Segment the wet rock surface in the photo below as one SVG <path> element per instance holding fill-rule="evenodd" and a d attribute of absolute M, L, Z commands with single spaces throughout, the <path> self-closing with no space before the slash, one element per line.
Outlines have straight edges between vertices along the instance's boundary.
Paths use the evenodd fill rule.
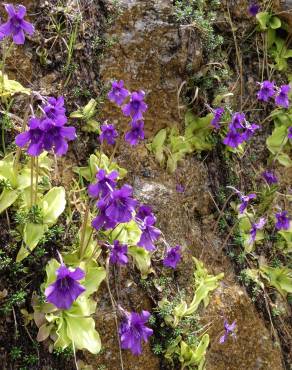
<path fill-rule="evenodd" d="M 212 215 L 214 208 L 210 194 L 207 169 L 199 162 L 192 159 L 186 160 L 178 170 L 175 176 L 170 176 L 155 166 L 147 156 L 147 152 L 139 148 L 134 158 L 124 149 L 119 159 L 130 171 L 133 181 L 136 196 L 140 201 L 152 205 L 158 220 L 158 226 L 167 237 L 167 241 L 172 245 L 181 244 L 184 251 L 183 262 L 178 268 L 178 283 L 181 289 L 192 292 L 191 279 L 193 271 L 191 255 L 201 258 L 212 273 L 225 272 L 225 277 L 220 287 L 213 297 L 208 308 L 202 315 L 206 323 L 212 321 L 210 332 L 211 345 L 208 351 L 207 370 L 265 369 L 270 370 L 283 369 L 280 349 L 274 345 L 271 335 L 246 292 L 236 281 L 232 266 L 221 250 L 223 242 L 210 231 L 215 223 Z M 172 9 L 170 1 L 147 2 L 139 1 L 122 1 L 123 11 L 109 32 L 108 37 L 117 37 L 117 43 L 114 48 L 108 51 L 101 67 L 101 74 L 103 81 L 107 82 L 112 78 L 125 80 L 126 86 L 133 90 L 142 88 L 146 91 L 149 110 L 146 115 L 145 123 L 148 134 L 153 134 L 161 128 L 174 124 L 183 124 L 178 112 L 178 91 L 183 80 L 187 63 L 192 60 L 194 68 L 198 69 L 202 62 L 202 53 L 198 39 L 191 50 L 188 45 L 192 36 L 185 30 L 177 28 L 173 20 Z M 218 345 L 219 337 L 222 333 L 224 317 L 230 320 L 236 319 L 238 327 L 238 341 L 229 341 L 224 345 Z M 115 121 L 120 113 L 109 103 L 105 103 L 105 116 L 111 121 Z M 152 363 L 152 355 L 148 361 L 149 351 L 141 355 L 144 366 L 150 362 L 153 370 L 158 369 L 160 365 Z M 186 191 L 182 194 L 176 192 L 176 184 L 182 184 Z M 136 369 L 136 364 L 129 362 L 129 370 Z M 118 354 L 113 352 L 112 361 Z M 233 3 L 234 9 L 239 7 Z"/>
<path fill-rule="evenodd" d="M 158 219 L 158 226 L 163 232 L 171 245 L 180 244 L 184 251 L 183 260 L 178 269 L 177 281 L 181 289 L 192 292 L 191 279 L 193 271 L 192 255 L 202 259 L 211 273 L 217 274 L 224 271 L 225 277 L 219 288 L 212 297 L 209 307 L 201 314 L 206 324 L 212 322 L 210 329 L 211 343 L 207 356 L 207 370 L 283 370 L 280 348 L 274 345 L 271 335 L 246 292 L 237 282 L 231 264 L 222 251 L 223 241 L 211 232 L 215 221 L 213 217 L 214 207 L 210 194 L 210 187 L 207 170 L 201 162 L 191 158 L 184 160 L 174 177 L 167 174 L 155 164 L 144 147 L 140 146 L 135 152 L 126 148 L 121 148 L 118 160 L 127 168 L 134 187 L 136 197 L 142 202 L 152 205 Z M 110 28 L 107 37 L 117 39 L 116 44 L 106 52 L 101 64 L 101 77 L 104 83 L 112 79 L 123 79 L 130 90 L 144 89 L 147 95 L 146 99 L 149 106 L 145 119 L 146 133 L 150 136 L 165 126 L 182 125 L 183 121 L 179 114 L 179 107 L 178 91 L 186 76 L 186 70 L 189 65 L 195 73 L 202 65 L 202 51 L 200 39 L 195 32 L 183 27 L 179 28 L 174 21 L 172 2 L 164 0 L 154 1 L 122 0 L 121 5 L 121 14 Z M 96 315 L 96 326 L 101 336 L 104 351 L 98 356 L 78 353 L 78 357 L 95 369 L 102 365 L 111 370 L 121 369 L 114 316 L 106 287 L 104 284 L 97 296 L 98 308 Z M 125 308 L 138 311 L 151 308 L 152 301 L 133 279 L 126 270 L 121 270 L 115 281 L 111 282 L 111 287 Z M 123 351 L 125 370 L 157 370 L 161 368 L 159 358 L 153 354 L 149 344 L 144 346 L 143 354 L 138 357 L 133 356 L 127 351 Z M 25 56 L 15 56 L 16 60 L 26 59 L 26 64 L 17 63 L 17 72 L 12 60 L 10 69 L 20 81 L 30 80 L 33 73 L 29 52 L 25 50 Z M 230 322 L 237 319 L 238 337 L 236 341 L 229 340 L 224 346 L 217 343 L 222 332 L 224 317 Z M 38 78 L 39 87 L 47 94 L 54 94 L 53 87 L 57 77 L 53 72 Z M 112 121 L 120 119 L 120 112 L 111 104 L 106 102 L 103 108 L 105 117 Z M 177 193 L 176 184 L 182 184 L 185 188 L 184 193 Z M 238 3 L 232 2 L 235 10 Z M 28 6 L 33 1 L 26 1 Z"/>

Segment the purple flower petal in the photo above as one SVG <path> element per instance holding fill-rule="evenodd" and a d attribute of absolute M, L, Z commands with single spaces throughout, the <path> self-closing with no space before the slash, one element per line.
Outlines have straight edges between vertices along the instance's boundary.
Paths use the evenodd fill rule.
<path fill-rule="evenodd" d="M 79 268 L 75 269 L 74 271 L 70 271 L 65 265 L 61 265 L 59 269 L 56 271 L 57 277 L 56 281 L 52 284 L 45 290 L 45 294 L 48 302 L 54 304 L 57 308 L 62 309 L 69 309 L 72 305 L 75 300 L 85 291 L 84 287 L 78 283 L 78 280 L 81 280 L 85 275 L 84 271 Z"/>

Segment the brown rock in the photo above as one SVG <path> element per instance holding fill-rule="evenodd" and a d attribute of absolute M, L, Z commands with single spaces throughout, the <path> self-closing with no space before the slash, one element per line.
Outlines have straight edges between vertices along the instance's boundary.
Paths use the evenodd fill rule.
<path fill-rule="evenodd" d="M 164 0 L 156 1 L 141 1 L 135 0 L 130 2 L 122 1 L 122 13 L 113 25 L 108 34 L 108 38 L 116 38 L 117 42 L 106 54 L 101 66 L 101 76 L 104 82 L 108 82 L 112 79 L 123 79 L 127 87 L 132 91 L 143 89 L 147 94 L 146 99 L 149 109 L 145 117 L 146 134 L 152 134 L 167 126 L 171 126 L 179 121 L 178 106 L 178 91 L 184 79 L 186 67 L 192 66 L 193 71 L 198 70 L 202 62 L 202 51 L 200 41 L 194 32 L 187 28 L 181 28 L 174 22 L 173 18 L 171 1 Z M 120 119 L 120 111 L 107 102 L 103 110 L 105 118 Z"/>

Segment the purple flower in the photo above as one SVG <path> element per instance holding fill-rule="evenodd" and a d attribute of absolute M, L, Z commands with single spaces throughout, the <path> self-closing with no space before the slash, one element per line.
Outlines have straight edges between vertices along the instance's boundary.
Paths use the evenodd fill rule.
<path fill-rule="evenodd" d="M 254 135 L 255 131 L 259 129 L 260 127 L 259 125 L 255 124 L 246 124 L 245 130 L 243 134 L 244 141 L 248 140 Z"/>
<path fill-rule="evenodd" d="M 145 138 L 144 131 L 144 122 L 140 120 L 141 121 L 132 121 L 131 124 L 131 129 L 125 135 L 125 140 L 132 146 L 137 145 L 139 141 L 139 140 L 143 140 Z"/>
<path fill-rule="evenodd" d="M 178 263 L 180 262 L 181 258 L 181 247 L 178 245 L 174 247 L 167 250 L 167 252 L 166 256 L 163 261 L 163 265 L 166 267 L 175 269 Z"/>
<path fill-rule="evenodd" d="M 106 229 L 104 230 L 113 229 L 117 224 L 118 223 L 112 220 L 106 215 L 106 211 L 108 204 L 104 199 L 101 199 L 97 204 L 98 210 L 99 208 L 99 213 L 92 221 L 92 227 L 96 229 L 97 231 L 101 229 Z"/>
<path fill-rule="evenodd" d="M 150 316 L 150 312 L 142 310 L 141 314 L 134 312 L 130 313 L 126 313 L 126 314 L 122 322 L 121 322 L 119 331 L 122 349 L 129 349 L 134 355 L 138 355 L 142 353 L 142 341 L 148 342 L 148 337 L 153 334 L 153 330 L 149 328 L 145 325 L 148 321 Z"/>
<path fill-rule="evenodd" d="M 17 146 L 23 147 L 29 142 L 28 154 L 32 156 L 39 156 L 43 150 L 49 151 L 53 150 L 57 156 L 61 156 L 67 153 L 68 147 L 68 141 L 76 140 L 76 131 L 74 127 L 70 126 L 64 126 L 67 121 L 67 118 L 65 114 L 64 101 L 63 97 L 56 98 L 50 97 L 48 100 L 48 104 L 43 107 L 45 114 L 42 118 L 36 118 L 34 117 L 29 120 L 29 129 L 25 132 L 17 135 L 15 141 Z"/>
<path fill-rule="evenodd" d="M 228 320 L 224 320 L 224 329 L 225 331 L 224 335 L 221 336 L 219 340 L 219 343 L 222 344 L 226 341 L 229 335 L 235 339 L 236 339 L 236 335 L 235 331 L 236 327 L 236 321 L 229 325 L 227 321 Z"/>
<path fill-rule="evenodd" d="M 224 112 L 224 108 L 223 107 L 219 107 L 214 110 L 214 117 L 211 122 L 211 125 L 216 129 L 220 129 L 220 121 Z"/>
<path fill-rule="evenodd" d="M 25 33 L 31 35 L 35 32 L 34 26 L 30 23 L 24 20 L 26 13 L 26 8 L 22 5 L 17 5 L 16 9 L 12 4 L 5 4 L 5 8 L 8 15 L 8 21 L 0 26 L 0 40 L 6 37 L 12 36 L 14 44 L 24 44 L 25 40 Z"/>
<path fill-rule="evenodd" d="M 112 84 L 112 88 L 108 94 L 108 99 L 119 106 L 121 106 L 126 98 L 128 95 L 129 97 L 129 92 L 128 90 L 124 88 L 124 81 L 122 80 L 118 81 L 113 81 Z"/>
<path fill-rule="evenodd" d="M 233 148 L 235 148 L 239 146 L 244 140 L 243 136 L 237 130 L 231 127 L 223 141 L 224 144 Z"/>
<path fill-rule="evenodd" d="M 260 6 L 258 4 L 255 3 L 251 4 L 248 8 L 249 14 L 253 16 L 256 16 L 260 9 Z"/>
<path fill-rule="evenodd" d="M 37 156 L 41 154 L 43 150 L 44 131 L 40 128 L 41 124 L 41 120 L 37 118 L 31 118 L 29 121 L 29 127 L 28 131 L 21 133 L 16 136 L 15 141 L 16 145 L 22 148 L 23 147 L 27 144 L 29 143 L 28 149 L 27 151 L 30 156 Z"/>
<path fill-rule="evenodd" d="M 257 95 L 258 100 L 268 102 L 269 99 L 275 95 L 275 83 L 267 80 L 260 83 L 259 82 L 260 88 L 260 89 Z"/>
<path fill-rule="evenodd" d="M 176 192 L 181 193 L 183 193 L 185 191 L 185 187 L 183 185 L 179 184 L 177 184 L 176 187 Z"/>
<path fill-rule="evenodd" d="M 233 114 L 231 124 L 230 122 L 229 128 L 232 129 L 243 129 L 244 127 L 244 123 L 246 119 L 244 113 L 237 112 Z"/>
<path fill-rule="evenodd" d="M 105 124 L 101 125 L 101 133 L 99 137 L 100 142 L 104 142 L 105 141 L 110 145 L 114 145 L 116 141 L 114 139 L 118 137 L 118 133 L 113 124 Z"/>
<path fill-rule="evenodd" d="M 104 169 L 101 169 L 97 172 L 96 177 L 98 181 L 94 184 L 90 184 L 88 188 L 88 192 L 91 197 L 98 198 L 99 196 L 104 197 L 112 191 L 116 186 L 116 181 L 119 175 L 117 171 L 113 171 L 110 173 L 108 175 Z"/>
<path fill-rule="evenodd" d="M 137 204 L 137 201 L 132 198 L 133 190 L 131 186 L 126 184 L 127 185 L 123 185 L 121 189 L 115 190 L 110 194 L 110 199 L 109 204 L 104 212 L 109 219 L 118 223 L 122 223 L 129 222 L 132 218 L 132 212 L 134 211 Z"/>
<path fill-rule="evenodd" d="M 288 139 L 292 139 L 292 127 L 291 125 L 288 129 L 288 136 L 287 134 L 288 138 Z"/>
<path fill-rule="evenodd" d="M 290 92 L 291 88 L 289 85 L 282 85 L 280 88 L 279 92 L 277 94 L 275 99 L 275 103 L 279 106 L 286 108 L 290 107 L 289 106 L 289 102 L 288 93 Z"/>
<path fill-rule="evenodd" d="M 57 271 L 57 280 L 52 284 L 45 290 L 45 294 L 47 301 L 53 304 L 60 309 L 69 309 L 77 298 L 82 293 L 86 290 L 83 286 L 78 283 L 78 281 L 84 278 L 85 274 L 83 270 L 77 267 L 74 271 L 70 271 L 63 263 Z"/>
<path fill-rule="evenodd" d="M 255 241 L 257 230 L 261 230 L 264 226 L 266 223 L 266 219 L 262 217 L 262 218 L 259 219 L 258 223 L 253 223 L 250 232 L 250 237 L 249 244 L 251 244 Z"/>
<path fill-rule="evenodd" d="M 156 217 L 154 215 L 146 216 L 142 224 L 138 224 L 142 232 L 140 239 L 137 245 L 144 248 L 149 251 L 151 251 L 155 250 L 155 246 L 154 243 L 159 237 L 161 233 L 159 229 L 154 226 L 156 222 Z"/>
<path fill-rule="evenodd" d="M 48 104 L 43 107 L 43 109 L 48 119 L 52 120 L 54 122 L 55 126 L 64 126 L 67 121 L 66 112 L 66 110 L 64 106 L 64 98 L 65 97 L 61 96 L 57 98 L 57 99 L 53 97 L 49 97 L 48 100 Z"/>
<path fill-rule="evenodd" d="M 110 253 L 110 263 L 114 264 L 125 265 L 128 263 L 128 257 L 127 255 L 128 249 L 127 245 L 120 244 L 118 240 L 115 240 Z"/>
<path fill-rule="evenodd" d="M 250 200 L 254 199 L 256 198 L 256 194 L 252 193 L 248 195 L 244 195 L 239 192 L 238 191 L 239 198 L 240 196 L 241 203 L 239 207 L 239 211 L 241 215 L 244 212 L 248 205 Z"/>
<path fill-rule="evenodd" d="M 226 137 L 224 138 L 223 143 L 233 148 L 237 147 L 245 141 L 251 138 L 257 129 L 259 129 L 259 126 L 255 124 L 251 124 L 246 120 L 245 115 L 246 114 L 242 113 L 237 112 L 233 114 L 231 123 L 229 125 L 229 130 Z"/>
<path fill-rule="evenodd" d="M 277 230 L 288 230 L 290 226 L 290 218 L 287 216 L 288 212 L 286 211 L 281 211 L 283 212 L 276 213 L 275 217 L 276 217 L 277 222 L 276 222 L 275 226 Z"/>
<path fill-rule="evenodd" d="M 47 151 L 53 150 L 57 156 L 61 156 L 67 153 L 68 149 L 68 141 L 72 141 L 76 139 L 76 129 L 71 126 L 56 126 L 53 121 L 49 119 L 44 119 L 46 120 L 41 121 L 41 127 L 44 129 L 43 148 Z"/>
<path fill-rule="evenodd" d="M 262 173 L 262 176 L 266 181 L 269 185 L 275 184 L 279 181 L 278 180 L 275 174 L 271 171 L 270 171 L 267 170 Z"/>
<path fill-rule="evenodd" d="M 130 116 L 134 122 L 135 121 L 142 120 L 143 118 L 143 114 L 147 109 L 148 108 L 147 104 L 144 102 L 145 92 L 141 90 L 137 92 L 133 92 L 131 95 L 130 102 L 123 107 L 122 110 L 124 115 L 126 116 Z"/>
<path fill-rule="evenodd" d="M 138 209 L 137 213 L 136 214 L 136 220 L 140 221 L 144 221 L 147 216 L 154 216 L 152 212 L 152 210 L 150 206 L 145 205 L 141 205 Z"/>

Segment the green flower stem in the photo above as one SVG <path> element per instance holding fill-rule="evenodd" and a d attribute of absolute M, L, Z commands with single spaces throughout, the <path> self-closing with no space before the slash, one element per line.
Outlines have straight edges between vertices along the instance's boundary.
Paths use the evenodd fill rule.
<path fill-rule="evenodd" d="M 35 168 L 36 176 L 35 174 L 36 179 L 35 188 L 35 201 L 34 199 L 35 204 L 37 203 L 37 199 L 38 187 L 39 169 L 39 166 L 38 155 L 35 159 Z"/>
<path fill-rule="evenodd" d="M 119 139 L 117 139 L 117 140 L 114 147 L 113 151 L 110 157 L 109 163 L 109 167 L 110 166 L 113 160 L 119 144 Z"/>
<path fill-rule="evenodd" d="M 86 243 L 83 251 L 83 255 L 82 257 L 84 256 L 91 240 L 93 235 L 93 230 L 94 232 L 93 227 L 90 232 L 90 234 Z"/>
<path fill-rule="evenodd" d="M 117 305 L 115 301 L 110 288 L 109 279 L 109 256 L 106 261 L 106 283 L 110 298 L 113 310 L 116 327 L 118 344 L 119 348 L 119 352 L 120 360 L 121 370 L 124 370 L 123 360 L 122 355 L 120 339 L 119 332 L 119 328 L 117 315 L 116 310 Z"/>
<path fill-rule="evenodd" d="M 86 208 L 84 216 L 84 220 L 82 226 L 81 234 L 80 247 L 80 254 L 79 252 L 80 259 L 82 259 L 84 255 L 86 248 L 86 246 L 84 245 L 86 230 L 88 220 L 90 209 L 90 202 L 88 202 Z"/>
<path fill-rule="evenodd" d="M 30 111 L 30 104 L 32 103 L 33 97 L 31 96 L 30 100 L 28 103 L 28 105 L 24 116 L 21 129 L 21 133 L 23 133 L 24 132 L 26 128 L 29 115 Z M 13 165 L 15 170 L 17 171 L 18 170 L 19 160 L 20 162 L 21 152 L 22 150 L 19 146 L 16 151 L 16 154 L 14 159 L 14 163 Z"/>
<path fill-rule="evenodd" d="M 31 180 L 30 193 L 31 207 L 33 206 L 34 202 L 34 196 L 33 198 L 34 192 L 33 176 L 34 174 L 34 159 L 35 159 L 32 155 L 31 160 Z"/>

